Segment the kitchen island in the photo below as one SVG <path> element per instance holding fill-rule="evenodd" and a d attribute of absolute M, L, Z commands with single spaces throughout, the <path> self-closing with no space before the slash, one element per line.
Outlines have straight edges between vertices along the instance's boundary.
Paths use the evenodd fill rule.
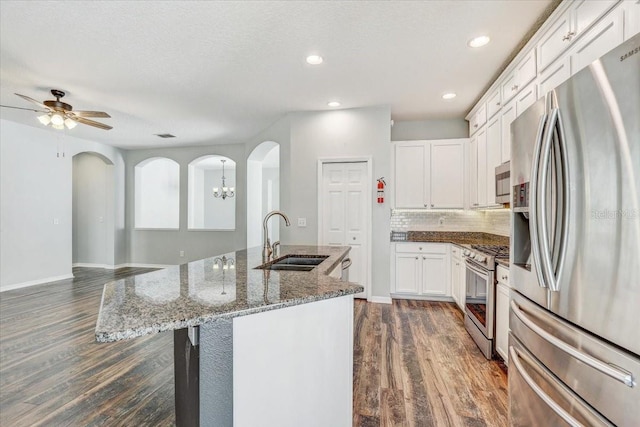
<path fill-rule="evenodd" d="M 176 409 L 176 425 L 181 426 L 298 426 L 351 425 L 352 400 L 353 324 L 353 295 L 363 291 L 363 286 L 341 281 L 332 274 L 347 256 L 350 247 L 304 246 L 282 246 L 277 261 L 293 254 L 302 256 L 325 255 L 326 259 L 310 271 L 288 271 L 255 268 L 262 264 L 261 247 L 238 251 L 105 284 L 96 330 L 96 340 L 105 343 L 173 330 Z"/>

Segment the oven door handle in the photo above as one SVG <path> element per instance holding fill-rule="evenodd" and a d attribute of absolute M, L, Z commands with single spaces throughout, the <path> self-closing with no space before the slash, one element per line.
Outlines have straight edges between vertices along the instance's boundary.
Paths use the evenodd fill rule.
<path fill-rule="evenodd" d="M 466 260 L 466 267 L 475 273 L 484 278 L 488 280 L 488 275 L 487 271 L 484 271 L 475 266 L 473 263 L 468 260 Z"/>
<path fill-rule="evenodd" d="M 513 299 L 510 304 L 512 311 L 517 318 L 541 338 L 557 348 L 590 367 L 624 384 L 631 388 L 635 387 L 636 383 L 633 374 L 616 367 L 589 355 L 570 345 L 564 341 L 554 336 L 537 325 L 531 320 L 530 320 Z"/>

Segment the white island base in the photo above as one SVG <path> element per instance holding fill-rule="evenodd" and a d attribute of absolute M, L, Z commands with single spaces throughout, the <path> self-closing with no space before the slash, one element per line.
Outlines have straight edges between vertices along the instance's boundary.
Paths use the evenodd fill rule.
<path fill-rule="evenodd" d="M 353 294 L 340 297 L 327 299 L 204 324 L 196 328 L 175 330 L 174 335 L 176 414 L 176 426 L 255 427 L 300 427 L 352 426 L 353 314 Z"/>

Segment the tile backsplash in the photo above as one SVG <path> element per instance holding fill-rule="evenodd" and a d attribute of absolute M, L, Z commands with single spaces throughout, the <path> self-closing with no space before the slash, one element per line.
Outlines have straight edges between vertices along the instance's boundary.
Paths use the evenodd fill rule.
<path fill-rule="evenodd" d="M 391 231 L 472 231 L 483 232 L 505 236 L 509 236 L 510 232 L 510 210 L 506 209 L 497 209 L 495 210 L 448 210 L 436 211 L 414 210 L 392 210 L 391 221 Z"/>

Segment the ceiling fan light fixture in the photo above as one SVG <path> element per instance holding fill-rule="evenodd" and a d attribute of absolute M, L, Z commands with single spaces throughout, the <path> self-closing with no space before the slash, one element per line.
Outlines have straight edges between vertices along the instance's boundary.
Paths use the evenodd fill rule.
<path fill-rule="evenodd" d="M 61 124 L 59 125 L 52 122 L 51 124 L 52 128 L 59 130 L 63 130 L 64 128 L 64 124 Z"/>
<path fill-rule="evenodd" d="M 51 118 L 49 114 L 43 114 L 45 115 L 38 116 L 38 121 L 39 119 L 40 123 L 46 126 L 51 122 Z"/>
<path fill-rule="evenodd" d="M 64 122 L 64 120 L 63 116 L 58 113 L 54 113 L 51 117 L 51 123 L 54 128 L 59 129 L 54 126 L 63 126 Z"/>
<path fill-rule="evenodd" d="M 64 120 L 64 123 L 68 129 L 72 129 L 76 127 L 78 123 L 70 118 L 68 118 Z"/>

